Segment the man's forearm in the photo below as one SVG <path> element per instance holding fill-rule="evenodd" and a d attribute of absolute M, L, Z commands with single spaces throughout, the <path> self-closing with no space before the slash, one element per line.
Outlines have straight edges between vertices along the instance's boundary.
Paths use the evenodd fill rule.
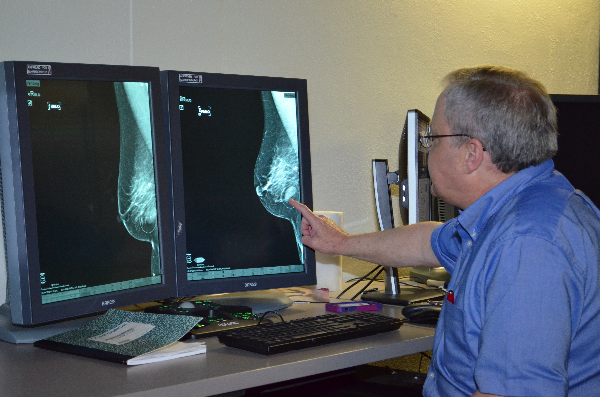
<path fill-rule="evenodd" d="M 348 256 L 385 266 L 400 267 L 414 266 L 435 267 L 440 265 L 431 248 L 431 236 L 434 230 L 441 223 L 435 222 L 424 222 L 392 229 L 382 232 L 354 235 L 349 235 L 341 229 L 329 218 L 315 215 L 308 207 L 290 198 L 289 204 L 303 215 L 301 229 L 303 235 L 302 243 L 318 252 Z"/>
<path fill-rule="evenodd" d="M 400 267 L 412 266 L 435 267 L 440 265 L 432 250 L 430 241 L 432 232 L 441 223 L 433 222 L 425 222 L 374 233 L 354 235 L 348 236 L 340 246 L 340 254 L 385 266 Z"/>

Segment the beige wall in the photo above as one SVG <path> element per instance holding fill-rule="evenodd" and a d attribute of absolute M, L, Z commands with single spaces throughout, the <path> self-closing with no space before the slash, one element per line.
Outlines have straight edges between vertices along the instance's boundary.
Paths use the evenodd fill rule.
<path fill-rule="evenodd" d="M 600 3 L 596 0 L 391 0 L 385 1 L 359 0 L 254 0 L 195 0 L 1 0 L 0 5 L 0 60 L 27 60 L 143 65 L 198 71 L 295 77 L 308 79 L 314 196 L 315 210 L 343 211 L 346 230 L 352 233 L 376 231 L 377 225 L 372 196 L 370 163 L 372 158 L 389 158 L 392 167 L 397 167 L 397 145 L 406 111 L 415 107 L 430 115 L 440 89 L 439 80 L 455 67 L 485 63 L 500 64 L 524 69 L 543 82 L 552 93 L 596 94 L 598 85 Z M 358 262 L 345 260 L 346 269 L 359 275 Z"/>

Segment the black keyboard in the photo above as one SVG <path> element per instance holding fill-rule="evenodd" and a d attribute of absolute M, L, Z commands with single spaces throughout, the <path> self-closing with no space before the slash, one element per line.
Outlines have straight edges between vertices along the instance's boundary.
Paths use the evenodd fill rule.
<path fill-rule="evenodd" d="M 227 330 L 218 334 L 219 341 L 228 346 L 262 354 L 268 355 L 316 346 L 372 335 L 383 332 L 396 330 L 403 324 L 401 320 L 370 312 L 353 312 L 346 314 L 331 314 L 294 320 L 286 322 L 276 322 L 252 327 Z"/>

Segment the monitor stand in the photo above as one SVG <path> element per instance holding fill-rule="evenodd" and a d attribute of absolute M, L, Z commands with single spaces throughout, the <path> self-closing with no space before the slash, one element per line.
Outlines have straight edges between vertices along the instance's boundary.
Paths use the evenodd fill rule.
<path fill-rule="evenodd" d="M 413 287 L 400 287 L 398 280 L 398 269 L 391 267 L 385 267 L 385 292 L 369 292 L 361 295 L 362 301 L 371 301 L 384 304 L 404 306 L 414 303 L 422 302 L 430 300 L 441 300 L 444 296 L 444 292 L 438 289 L 421 288 Z"/>
<path fill-rule="evenodd" d="M 246 291 L 244 292 L 219 294 L 200 296 L 196 299 L 203 300 L 209 300 L 220 305 L 241 306 L 246 306 L 252 308 L 252 314 L 260 314 L 272 311 L 281 310 L 291 306 L 293 302 L 290 298 L 283 294 L 274 292 L 264 291 Z"/>
<path fill-rule="evenodd" d="M 33 343 L 39 340 L 48 338 L 58 334 L 78 328 L 88 323 L 97 316 L 81 318 L 36 326 L 21 326 L 13 324 L 11 318 L 10 305 L 4 303 L 0 308 L 0 340 L 16 344 L 29 343 Z"/>

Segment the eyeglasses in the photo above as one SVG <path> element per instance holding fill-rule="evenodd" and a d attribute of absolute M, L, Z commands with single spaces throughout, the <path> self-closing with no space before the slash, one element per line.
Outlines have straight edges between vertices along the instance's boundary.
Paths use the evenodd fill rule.
<path fill-rule="evenodd" d="M 420 135 L 419 137 L 419 141 L 422 147 L 428 149 L 432 147 L 434 139 L 446 137 L 460 137 L 458 136 L 470 137 L 469 135 L 463 134 L 438 135 L 434 135 L 436 136 L 429 134 L 425 135 Z"/>
<path fill-rule="evenodd" d="M 473 138 L 469 135 L 465 134 L 459 134 L 437 135 L 433 135 L 429 133 L 430 134 L 425 134 L 419 135 L 419 141 L 422 147 L 426 149 L 430 149 L 433 145 L 433 143 L 434 139 L 446 137 L 466 137 Z M 485 147 L 482 147 L 485 152 Z"/>

